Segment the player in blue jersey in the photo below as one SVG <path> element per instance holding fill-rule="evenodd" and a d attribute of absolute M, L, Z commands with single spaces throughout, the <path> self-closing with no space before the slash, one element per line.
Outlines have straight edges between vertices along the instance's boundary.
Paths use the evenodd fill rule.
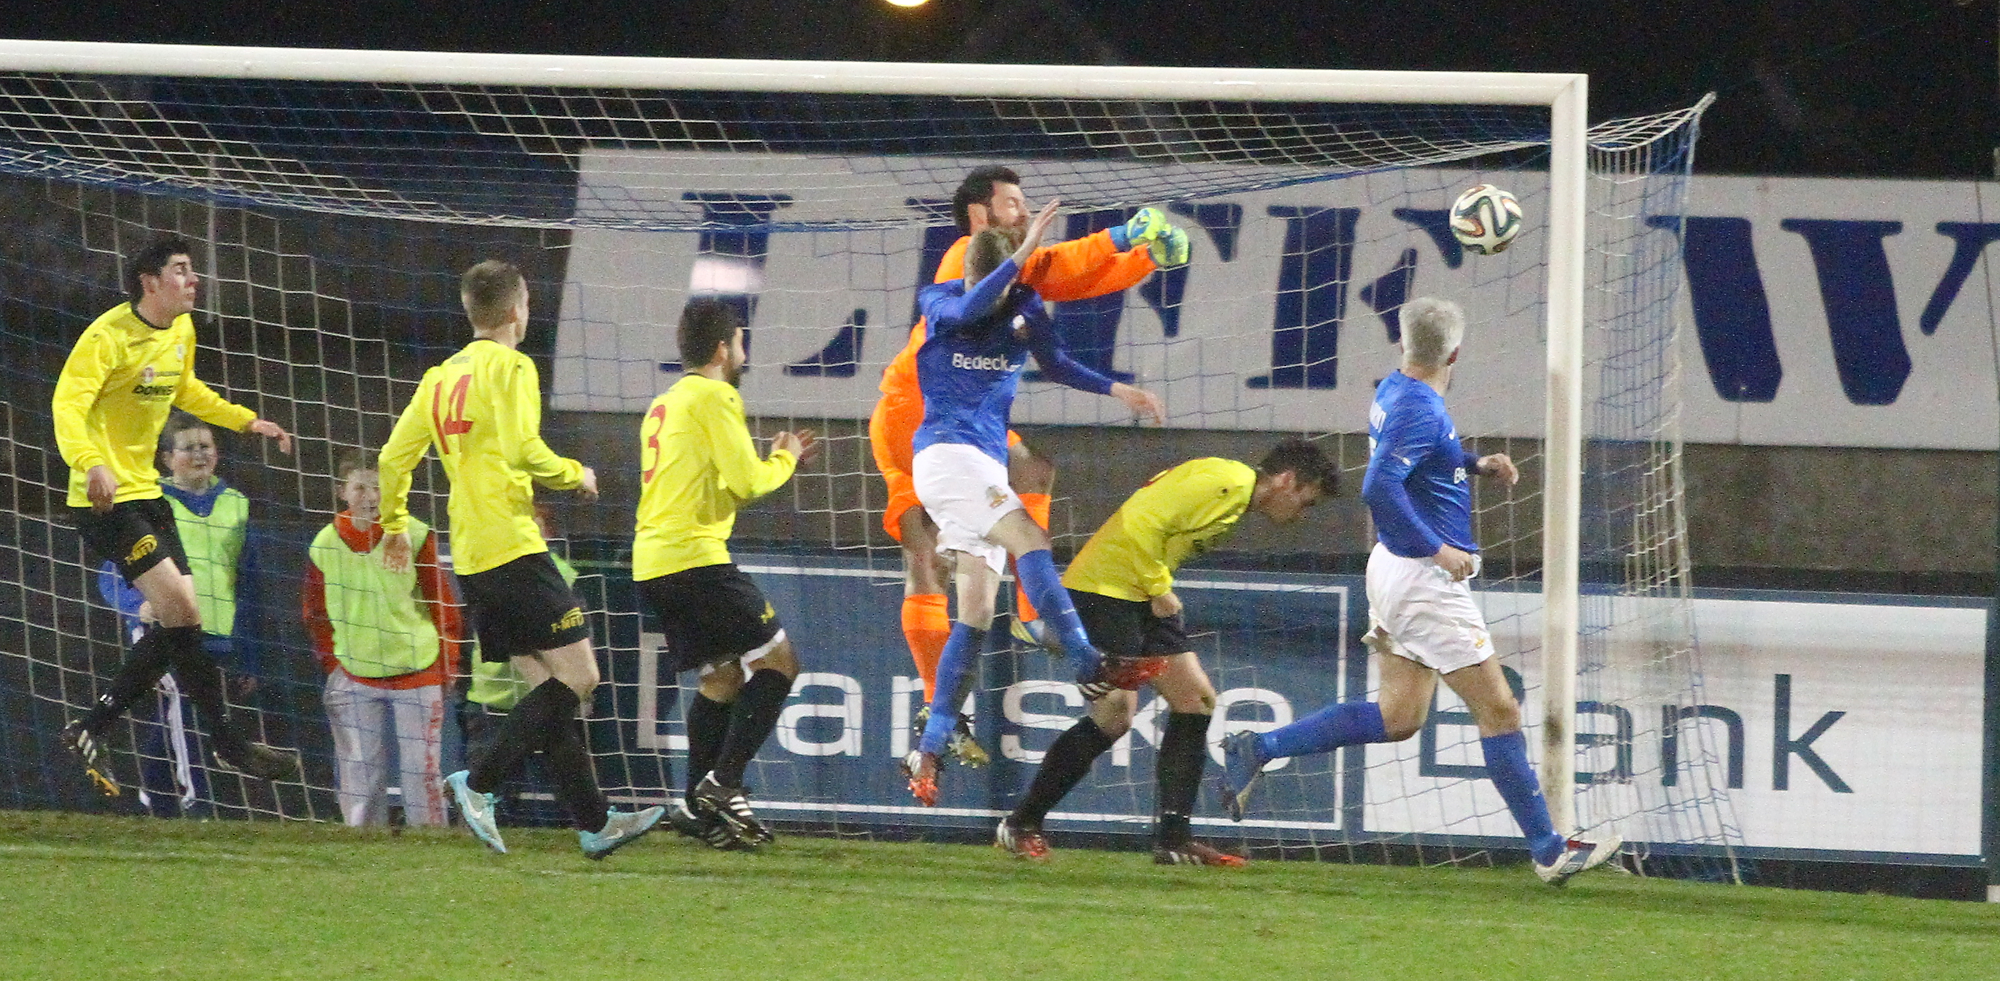
<path fill-rule="evenodd" d="M 939 663 L 936 689 L 919 746 L 901 762 L 913 793 L 925 805 L 935 805 L 937 760 L 957 722 L 961 685 L 991 626 L 1000 572 L 1012 555 L 1020 583 L 1065 653 L 1087 697 L 1102 697 L 1123 677 L 1114 670 L 1107 679 L 1099 652 L 1091 645 L 1055 569 L 1048 535 L 1032 520 L 1009 485 L 1007 431 L 1011 406 L 1028 353 L 1051 380 L 1084 391 L 1117 397 L 1136 413 L 1164 422 L 1161 400 L 1144 390 L 1116 382 L 1070 359 L 1062 350 L 1046 307 L 1033 290 L 1017 282 L 1055 215 L 1059 202 L 1050 202 L 1021 233 L 995 226 L 975 235 L 966 251 L 964 280 L 928 285 L 918 295 L 930 333 L 917 355 L 917 376 L 924 399 L 924 420 L 913 439 L 913 481 L 917 496 L 938 528 L 938 551 L 954 567 L 959 610 Z"/>
<path fill-rule="evenodd" d="M 1465 317 L 1455 303 L 1419 297 L 1401 307 L 1402 367 L 1381 382 L 1370 410 L 1370 460 L 1361 491 L 1378 531 L 1366 572 L 1371 628 L 1363 640 L 1375 654 L 1380 675 L 1379 702 L 1338 702 L 1282 728 L 1259 734 L 1241 731 L 1225 740 L 1225 805 L 1237 821 L 1264 765 L 1274 760 L 1361 744 L 1402 741 L 1421 730 L 1439 677 L 1465 702 L 1479 728 L 1487 773 L 1525 836 L 1541 879 L 1555 885 L 1614 856 L 1623 842 L 1615 836 L 1589 841 L 1556 832 L 1527 754 L 1519 707 L 1504 679 L 1483 618 L 1467 582 L 1479 572 L 1479 550 L 1471 532 L 1469 475 L 1476 474 L 1515 483 L 1519 473 L 1507 454 L 1477 455 L 1461 446 L 1443 398 L 1460 352 Z"/>

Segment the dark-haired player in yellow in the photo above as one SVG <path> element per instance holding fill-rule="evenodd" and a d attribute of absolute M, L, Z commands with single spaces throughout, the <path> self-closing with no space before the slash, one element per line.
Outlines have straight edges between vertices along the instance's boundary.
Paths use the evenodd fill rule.
<path fill-rule="evenodd" d="M 572 815 L 585 856 L 598 860 L 651 829 L 665 812 L 658 806 L 635 812 L 609 812 L 574 719 L 600 680 L 581 606 L 554 564 L 534 518 L 533 485 L 578 490 L 589 499 L 597 494 L 594 470 L 552 451 L 540 436 L 541 396 L 537 367 L 518 347 L 528 330 L 528 288 L 520 271 L 509 263 L 490 259 L 470 268 L 461 279 L 461 302 L 474 329 L 475 341 L 426 373 L 379 456 L 383 562 L 393 572 L 410 565 L 408 496 L 412 471 L 433 444 L 450 482 L 449 512 L 452 559 L 476 630 L 481 660 L 511 662 L 533 686 L 508 715 L 488 752 L 444 780 L 469 828 L 494 851 L 505 853 L 494 816 L 495 792 L 529 753 L 542 751 L 555 780 L 557 794 Z"/>
<path fill-rule="evenodd" d="M 1187 641 L 1172 573 L 1184 561 L 1231 534 L 1245 511 L 1259 513 L 1280 526 L 1298 521 L 1308 507 L 1336 490 L 1337 473 L 1318 448 L 1302 440 L 1287 440 L 1270 451 L 1256 468 L 1228 459 L 1201 457 L 1157 474 L 1102 525 L 1068 567 L 1062 580 L 1092 642 L 1107 656 L 1107 675 L 1120 689 L 1090 703 L 1089 713 L 1054 742 L 1019 805 L 996 828 L 996 845 L 1023 859 L 1045 860 L 1051 852 L 1041 826 L 1048 812 L 1088 773 L 1094 761 L 1131 727 L 1140 684 L 1150 683 L 1170 708 L 1157 759 L 1155 862 L 1236 867 L 1246 860 L 1191 839 L 1190 814 L 1197 797 L 1216 692 Z"/>
<path fill-rule="evenodd" d="M 202 620 L 190 565 L 154 464 L 161 434 L 171 408 L 179 407 L 216 426 L 277 439 L 282 453 L 291 451 L 291 437 L 282 427 L 222 398 L 194 375 L 196 343 L 192 316 L 200 283 L 187 241 L 164 237 L 129 258 L 124 283 L 129 300 L 102 314 L 79 337 L 57 381 L 51 407 L 58 450 L 71 468 L 67 502 L 74 511 L 78 532 L 92 551 L 115 564 L 120 575 L 143 595 L 159 625 L 135 645 L 94 707 L 64 728 L 62 742 L 82 761 L 93 784 L 110 796 L 119 792 L 100 747 L 100 734 L 171 669 L 214 731 L 215 753 L 226 766 L 268 780 L 296 771 L 296 758 L 254 743 L 226 709 L 220 667 L 202 648 Z"/>
<path fill-rule="evenodd" d="M 751 810 L 742 784 L 746 767 L 772 732 L 800 666 L 782 624 L 753 581 L 732 562 L 727 546 L 738 508 L 781 487 L 818 449 L 811 430 L 776 433 L 769 456 L 760 458 L 748 428 L 738 383 L 747 360 L 742 319 L 735 308 L 715 298 L 696 298 L 682 312 L 677 338 L 685 375 L 653 402 L 641 424 L 641 488 L 633 555 L 633 575 L 644 604 L 660 621 L 675 672 L 699 671 L 698 689 L 686 707 L 688 747 L 686 800 L 670 819 L 679 831 L 721 849 L 756 846 L 773 838 Z"/>

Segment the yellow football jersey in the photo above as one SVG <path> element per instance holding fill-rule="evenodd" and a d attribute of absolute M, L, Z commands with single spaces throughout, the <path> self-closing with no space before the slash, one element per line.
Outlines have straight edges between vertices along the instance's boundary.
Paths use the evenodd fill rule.
<path fill-rule="evenodd" d="M 75 344 L 57 380 L 51 406 L 58 450 L 71 469 L 67 502 L 72 507 L 88 507 L 87 472 L 95 466 L 106 465 L 119 484 L 114 502 L 162 497 L 156 465 L 160 437 L 171 409 L 178 406 L 212 425 L 238 432 L 257 418 L 255 412 L 227 401 L 194 376 L 195 337 L 192 317 L 184 314 L 162 329 L 143 321 L 129 302 L 110 309 L 88 326 Z"/>
<path fill-rule="evenodd" d="M 433 444 L 450 482 L 449 510 L 452 563 L 460 575 L 480 573 L 522 556 L 548 551 L 534 521 L 533 486 L 536 482 L 553 489 L 574 489 L 582 480 L 582 464 L 554 453 L 540 436 L 541 402 L 538 371 L 530 357 L 494 341 L 480 338 L 438 366 L 429 369 L 380 453 L 381 523 L 388 534 L 405 532 L 409 516 L 407 501 L 412 471 Z"/>
<path fill-rule="evenodd" d="M 1200 458 L 1159 473 L 1130 497 L 1097 531 L 1070 564 L 1063 577 L 1065 587 L 1131 601 L 1146 601 L 1173 589 L 1173 572 L 1189 557 L 1211 547 L 1231 533 L 1250 504 L 1257 477 L 1256 469 L 1240 462 L 1218 458 Z"/>
<path fill-rule="evenodd" d="M 731 561 L 726 547 L 738 508 L 780 488 L 795 470 L 796 460 L 790 452 L 775 449 L 767 459 L 760 459 L 748 428 L 741 397 L 733 385 L 690 373 L 654 400 L 641 424 L 642 489 L 637 514 L 633 561 L 633 579 L 643 581 L 682 571 Z"/>

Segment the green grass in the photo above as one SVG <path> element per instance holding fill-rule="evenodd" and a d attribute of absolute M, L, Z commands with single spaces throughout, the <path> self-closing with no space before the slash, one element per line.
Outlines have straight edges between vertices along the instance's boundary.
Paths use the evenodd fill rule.
<path fill-rule="evenodd" d="M 1046 867 L 1011 861 L 990 848 L 786 838 L 757 855 L 717 853 L 667 834 L 653 836 L 598 864 L 582 859 L 569 832 L 509 830 L 510 856 L 490 855 L 463 832 L 370 833 L 329 826 L 175 822 L 0 811 L 0 981 L 51 979 L 711 979 L 1026 979 L 1143 978 L 1650 979 L 2000 978 L 2000 910 L 1979 904 L 1683 884 L 1596 871 L 1561 891 L 1542 886 L 1526 868 L 1427 869 L 1265 862 L 1238 871 L 1153 867 L 1148 855 L 1061 850 Z"/>

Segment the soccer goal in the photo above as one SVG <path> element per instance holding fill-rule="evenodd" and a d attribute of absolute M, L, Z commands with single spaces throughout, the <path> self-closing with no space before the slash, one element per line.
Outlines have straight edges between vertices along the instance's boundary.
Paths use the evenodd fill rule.
<path fill-rule="evenodd" d="M 1077 358 L 1163 394 L 1169 426 L 1142 430 L 1112 404 L 1029 380 L 1015 424 L 1058 462 L 1056 539 L 1073 548 L 1148 475 L 1194 455 L 1255 459 L 1284 434 L 1316 438 L 1348 468 L 1350 493 L 1305 535 L 1245 527 L 1232 551 L 1183 570 L 1190 627 L 1221 696 L 1214 732 L 1267 727 L 1370 688 L 1359 560 L 1373 539 L 1356 504 L 1372 385 L 1395 366 L 1396 309 L 1416 294 L 1455 298 L 1471 319 L 1452 399 L 1462 438 L 1523 463 L 1522 484 L 1476 490 L 1483 602 L 1510 679 L 1518 683 L 1558 827 L 1617 827 L 1649 867 L 1731 875 L 1727 756 L 1703 707 L 1692 624 L 1678 434 L 1680 225 L 1701 107 L 1589 126 L 1583 75 L 755 62 L 0 42 L 0 192 L 16 232 L 1 244 L 0 437 L 7 507 L 0 538 L 0 804 L 110 808 L 69 775 L 51 737 L 111 674 L 126 636 L 69 521 L 47 408 L 51 382 L 82 325 L 119 301 L 120 257 L 165 231 L 190 238 L 208 283 L 198 314 L 201 376 L 302 437 L 296 457 L 225 437 L 222 477 L 251 495 L 260 597 L 236 626 L 242 701 L 272 741 L 305 751 L 305 781 L 271 788 L 213 773 L 202 792 L 217 813 L 338 820 L 318 670 L 296 612 L 305 544 L 338 508 L 331 472 L 343 449 L 379 446 L 422 370 L 465 342 L 456 276 L 489 255 L 512 259 L 529 274 L 551 445 L 604 474 L 605 500 L 589 507 L 549 495 L 559 533 L 580 570 L 609 682 L 589 714 L 600 780 L 630 800 L 677 796 L 681 697 L 633 600 L 627 564 L 641 409 L 676 376 L 673 325 L 689 295 L 721 295 L 749 316 L 752 364 L 742 394 L 762 431 L 811 426 L 829 441 L 824 457 L 739 522 L 738 560 L 772 596 L 807 667 L 751 779 L 758 808 L 780 822 L 847 833 L 940 836 L 989 829 L 1082 703 L 1047 654 L 999 645 L 981 662 L 975 729 L 997 758 L 990 771 L 947 770 L 942 807 L 915 807 L 893 774 L 921 694 L 895 622 L 902 560 L 879 524 L 883 492 L 866 443 L 877 378 L 912 324 L 914 297 L 951 241 L 950 194 L 971 166 L 1009 164 L 1034 202 L 1061 197 L 1071 238 L 1160 205 L 1191 234 L 1195 260 L 1123 294 L 1059 306 L 1058 323 Z M 1476 729 L 1444 694 L 1419 739 L 1284 764 L 1243 825 L 1204 799 L 1197 833 L 1276 850 L 1464 862 L 1514 842 L 1512 821 L 1481 773 Z M 1151 820 L 1151 756 L 1165 710 L 1145 697 L 1137 725 L 1052 818 L 1051 832 L 1136 833 Z M 1527 229 L 1503 254 L 1472 255 L 1450 235 L 1445 211 L 1459 190 L 1481 181 L 1508 188 L 1526 207 Z M 113 746 L 124 778 L 163 766 L 155 712 Z M 444 528 L 442 476 L 420 472 L 413 509 Z"/>

